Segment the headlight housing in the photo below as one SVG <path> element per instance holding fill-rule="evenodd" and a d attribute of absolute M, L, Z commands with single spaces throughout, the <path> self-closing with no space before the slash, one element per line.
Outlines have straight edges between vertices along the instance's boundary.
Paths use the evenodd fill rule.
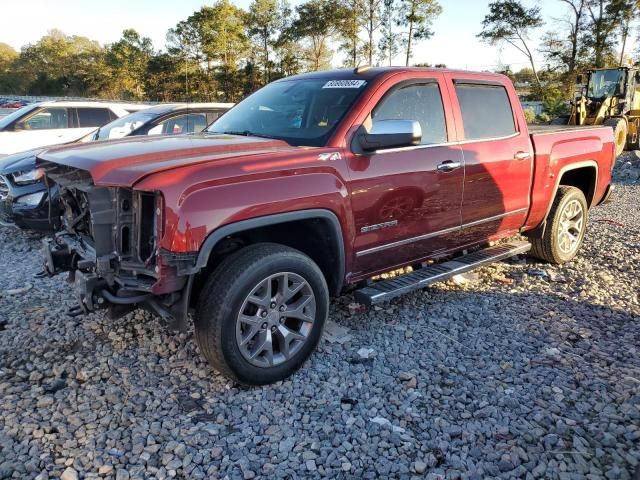
<path fill-rule="evenodd" d="M 13 181 L 18 185 L 26 185 L 34 183 L 40 180 L 44 175 L 44 168 L 37 168 L 32 170 L 20 172 L 13 174 Z"/>

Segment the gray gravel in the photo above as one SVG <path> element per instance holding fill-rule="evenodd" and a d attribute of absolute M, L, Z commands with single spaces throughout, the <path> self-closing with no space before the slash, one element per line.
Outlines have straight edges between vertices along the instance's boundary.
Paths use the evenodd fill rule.
<path fill-rule="evenodd" d="M 594 210 L 584 249 L 578 260 L 559 268 L 521 258 L 481 269 L 467 281 L 442 284 L 368 311 L 355 305 L 348 294 L 332 303 L 331 320 L 349 329 L 353 339 L 343 344 L 324 342 L 303 369 L 291 379 L 272 386 L 250 389 L 235 386 L 209 368 L 200 357 L 191 334 L 171 334 L 155 319 L 139 311 L 115 322 L 99 314 L 71 320 L 62 313 L 74 303 L 63 278 L 33 280 L 40 263 L 38 236 L 0 227 L 0 422 L 0 479 L 7 478 L 216 478 L 495 478 L 627 479 L 637 475 L 640 458 L 640 319 L 638 263 L 640 242 L 640 157 L 627 153 L 617 170 L 618 192 L 614 203 Z"/>

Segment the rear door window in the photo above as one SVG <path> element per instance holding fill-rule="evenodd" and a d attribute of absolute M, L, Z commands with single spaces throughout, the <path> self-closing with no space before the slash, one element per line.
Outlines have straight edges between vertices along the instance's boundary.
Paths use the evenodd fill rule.
<path fill-rule="evenodd" d="M 105 125 L 111 121 L 110 113 L 108 109 L 104 108 L 77 108 L 79 124 L 80 128 L 97 127 Z"/>
<path fill-rule="evenodd" d="M 397 120 L 414 120 L 420 123 L 422 132 L 421 145 L 446 143 L 447 135 L 445 118 L 442 100 L 439 87 L 436 82 L 428 82 L 408 85 L 390 90 L 372 112 L 372 119 L 375 121 L 396 119 Z"/>
<path fill-rule="evenodd" d="M 466 83 L 456 83 L 455 88 L 461 111 L 465 136 L 465 140 L 475 140 L 497 138 L 513 135 L 516 131 L 511 104 L 506 90 L 503 86 Z"/>
<path fill-rule="evenodd" d="M 202 132 L 207 125 L 207 118 L 206 113 L 194 113 L 184 114 L 166 119 L 159 123 L 148 131 L 147 135 L 175 135 Z"/>

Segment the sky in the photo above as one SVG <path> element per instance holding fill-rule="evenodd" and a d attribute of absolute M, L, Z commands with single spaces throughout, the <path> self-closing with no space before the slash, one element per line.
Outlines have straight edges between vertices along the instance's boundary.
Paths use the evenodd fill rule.
<path fill-rule="evenodd" d="M 199 0 L 0 0 L 0 11 L 9 12 L 8 18 L 17 20 L 1 22 L 0 40 L 18 49 L 24 45 L 35 42 L 50 29 L 55 28 L 61 30 L 67 34 L 85 36 L 102 44 L 118 41 L 124 28 L 133 28 L 153 40 L 155 48 L 164 48 L 167 30 L 205 4 L 214 3 Z M 490 70 L 509 64 L 514 71 L 527 66 L 527 59 L 513 47 L 507 46 L 501 49 L 482 44 L 476 37 L 481 28 L 481 22 L 488 10 L 489 0 L 440 0 L 444 12 L 432 26 L 435 33 L 432 39 L 418 43 L 414 51 L 413 62 L 443 63 L 452 68 L 462 68 L 472 70 Z M 538 37 L 557 26 L 553 19 L 563 17 L 567 12 L 559 0 L 523 0 L 526 6 L 540 5 L 547 24 L 539 30 Z M 233 0 L 238 5 L 246 9 L 251 0 Z M 401 64 L 404 58 L 400 55 L 394 60 L 394 64 Z M 541 63 L 543 57 L 536 52 L 537 61 Z M 627 51 L 631 51 L 636 46 L 632 42 Z M 532 38 L 533 46 L 537 44 L 538 38 Z M 290 0 L 294 5 L 302 0 Z"/>

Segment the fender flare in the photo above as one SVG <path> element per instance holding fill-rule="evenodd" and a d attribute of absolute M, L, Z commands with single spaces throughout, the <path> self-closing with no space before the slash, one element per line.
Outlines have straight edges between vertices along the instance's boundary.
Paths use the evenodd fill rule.
<path fill-rule="evenodd" d="M 338 273 L 335 291 L 339 292 L 342 288 L 345 276 L 345 256 L 344 239 L 340 222 L 336 214 L 326 209 L 310 209 L 298 211 L 287 212 L 257 217 L 224 225 L 212 231 L 206 238 L 199 250 L 195 266 L 196 271 L 203 269 L 207 265 L 211 252 L 220 241 L 233 234 L 261 227 L 302 220 L 319 219 L 326 221 L 331 226 L 330 231 L 337 249 L 338 259 Z"/>
<path fill-rule="evenodd" d="M 597 189 L 598 183 L 599 170 L 597 162 L 593 160 L 586 160 L 583 161 L 567 165 L 560 169 L 557 175 L 557 179 L 551 196 L 550 197 L 549 204 L 542 220 L 539 225 L 528 233 L 532 236 L 539 237 L 543 236 L 546 229 L 547 221 L 549 214 L 561 183 L 560 183 L 565 173 L 582 168 L 595 168 L 595 179 L 593 185 L 594 193 L 593 191 L 594 197 L 588 207 L 596 206 L 595 195 Z"/>

